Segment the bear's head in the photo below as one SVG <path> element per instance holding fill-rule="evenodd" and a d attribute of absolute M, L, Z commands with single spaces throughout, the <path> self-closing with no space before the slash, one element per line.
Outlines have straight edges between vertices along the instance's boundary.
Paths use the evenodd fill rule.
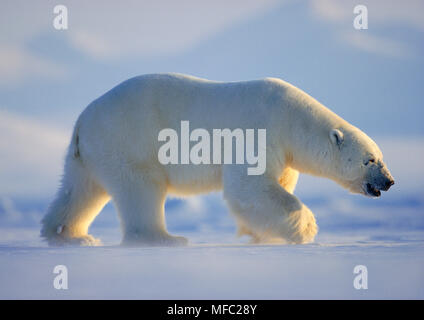
<path fill-rule="evenodd" d="M 371 197 L 379 197 L 382 191 L 387 191 L 394 184 L 394 180 L 388 169 L 383 161 L 383 155 L 376 143 L 364 133 L 355 127 L 345 126 L 344 127 L 334 128 L 330 130 L 329 135 L 330 143 L 332 147 L 332 171 L 334 178 L 338 183 L 352 192 L 362 194 Z"/>

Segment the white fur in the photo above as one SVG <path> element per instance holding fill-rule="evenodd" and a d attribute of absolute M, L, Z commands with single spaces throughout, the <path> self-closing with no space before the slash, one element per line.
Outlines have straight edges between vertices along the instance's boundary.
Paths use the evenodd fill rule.
<path fill-rule="evenodd" d="M 147 244 L 171 245 L 186 244 L 185 238 L 170 236 L 166 230 L 164 211 L 164 202 L 167 194 L 190 195 L 223 189 L 224 196 L 238 224 L 240 234 L 250 234 L 254 241 L 263 242 L 282 240 L 291 243 L 312 242 L 317 231 L 314 215 L 293 193 L 300 172 L 331 178 L 353 192 L 365 193 L 363 187 L 367 169 L 363 162 L 370 154 L 382 163 L 382 155 L 376 144 L 362 132 L 339 117 L 302 91 L 279 79 L 268 79 L 244 82 L 215 82 L 182 75 L 163 74 L 141 76 L 125 81 L 90 104 L 80 116 L 76 124 L 66 160 L 63 184 L 43 221 L 42 235 L 52 244 L 72 243 L 94 245 L 98 241 L 87 234 L 89 225 L 111 197 L 115 203 L 120 217 L 123 234 L 123 243 L 132 245 Z M 161 165 L 157 158 L 159 146 L 158 133 L 165 128 L 179 129 L 181 120 L 189 120 L 191 129 L 204 128 L 211 132 L 215 128 L 265 128 L 267 132 L 267 170 L 262 176 L 247 176 L 245 165 Z M 335 129 L 340 130 L 342 141 L 335 140 L 331 133 Z"/>

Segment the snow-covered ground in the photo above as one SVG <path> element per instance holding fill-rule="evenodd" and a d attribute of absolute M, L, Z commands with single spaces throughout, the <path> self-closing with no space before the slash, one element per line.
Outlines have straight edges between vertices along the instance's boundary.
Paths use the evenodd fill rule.
<path fill-rule="evenodd" d="M 0 196 L 0 299 L 49 298 L 188 299 L 245 299 L 322 298 L 343 299 L 401 298 L 424 299 L 424 197 L 422 191 L 424 186 L 422 162 L 424 149 L 423 141 L 380 140 L 380 142 L 388 164 L 396 180 L 395 186 L 378 200 L 352 195 L 328 180 L 301 176 L 296 193 L 315 213 L 320 230 L 314 244 L 304 245 L 250 245 L 247 238 L 236 238 L 235 225 L 219 193 L 185 199 L 168 199 L 166 206 L 167 225 L 171 233 L 189 237 L 191 244 L 183 248 L 124 248 L 119 246 L 120 238 L 119 222 L 113 206 L 109 204 L 94 222 L 90 232 L 103 241 L 103 247 L 83 247 L 49 248 L 39 237 L 39 223 L 50 198 L 12 197 Z M 69 290 L 56 290 L 53 285 L 55 275 L 52 271 L 56 265 L 64 265 L 68 268 Z M 368 271 L 368 290 L 356 290 L 353 285 L 355 276 L 353 272 L 355 265 L 365 265 Z"/>
<path fill-rule="evenodd" d="M 395 240 L 371 240 L 355 235 L 331 235 L 321 232 L 315 244 L 295 246 L 261 245 L 249 245 L 235 240 L 233 234 L 185 233 L 193 242 L 187 248 L 122 248 L 116 245 L 119 240 L 117 231 L 95 230 L 102 234 L 106 245 L 102 247 L 68 248 L 48 248 L 37 239 L 37 232 L 33 230 L 27 231 L 20 229 L 2 233 L 4 239 L 0 246 L 0 299 L 38 298 L 127 299 L 265 299 L 326 298 L 337 299 L 424 298 L 424 242 L 421 234 L 404 235 Z M 56 265 L 65 265 L 68 269 L 68 290 L 56 290 L 53 286 L 54 275 L 53 270 Z M 366 265 L 368 272 L 368 290 L 356 290 L 353 286 L 354 275 L 353 270 L 356 265 Z"/>

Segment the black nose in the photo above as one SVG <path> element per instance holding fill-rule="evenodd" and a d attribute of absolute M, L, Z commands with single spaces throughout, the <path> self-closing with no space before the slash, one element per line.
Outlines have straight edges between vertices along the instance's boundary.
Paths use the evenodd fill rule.
<path fill-rule="evenodd" d="M 385 185 L 385 190 L 387 190 L 395 183 L 394 180 L 391 179 L 387 181 Z"/>

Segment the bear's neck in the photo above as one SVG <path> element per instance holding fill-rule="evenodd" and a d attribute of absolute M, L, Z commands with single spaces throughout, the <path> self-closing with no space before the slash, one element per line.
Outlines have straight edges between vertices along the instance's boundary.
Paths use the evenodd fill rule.
<path fill-rule="evenodd" d="M 297 101 L 289 106 L 291 112 L 289 113 L 290 123 L 289 130 L 285 134 L 289 137 L 288 142 L 286 157 L 288 165 L 300 172 L 322 177 L 333 178 L 332 170 L 334 163 L 333 151 L 333 146 L 329 138 L 329 134 L 332 129 L 347 126 L 347 122 L 312 98 L 308 96 L 300 103 Z"/>

